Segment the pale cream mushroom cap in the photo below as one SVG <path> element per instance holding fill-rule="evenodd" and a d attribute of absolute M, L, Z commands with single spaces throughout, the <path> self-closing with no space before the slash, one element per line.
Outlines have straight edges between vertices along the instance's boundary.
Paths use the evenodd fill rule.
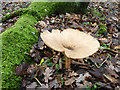
<path fill-rule="evenodd" d="M 68 28 L 70 29 L 65 29 L 65 30 L 61 32 L 58 30 L 52 30 L 52 32 L 46 31 L 42 33 L 41 32 L 41 37 L 45 44 L 49 46 L 51 48 L 57 51 L 64 52 L 66 56 L 70 58 L 77 59 L 84 58 L 89 56 L 96 52 L 100 46 L 99 42 L 94 38 L 90 35 L 80 31 L 73 29 Z"/>
<path fill-rule="evenodd" d="M 61 35 L 59 30 L 52 30 L 52 33 L 48 31 L 43 31 L 45 32 L 41 33 L 41 37 L 45 44 L 51 48 L 57 51 L 63 52 L 62 51 L 64 50 L 62 45 L 61 42 L 62 44 L 61 39 Z"/>

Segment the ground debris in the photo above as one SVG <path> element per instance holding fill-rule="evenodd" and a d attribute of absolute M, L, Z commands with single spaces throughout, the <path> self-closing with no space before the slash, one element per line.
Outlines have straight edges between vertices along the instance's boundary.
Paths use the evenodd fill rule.
<path fill-rule="evenodd" d="M 99 40 L 100 44 L 100 47 L 98 51 L 94 54 L 86 58 L 80 59 L 81 60 L 73 59 L 71 65 L 72 67 L 70 71 L 66 71 L 65 68 L 65 62 L 66 60 L 63 54 L 59 52 L 55 51 L 51 49 L 45 45 L 41 38 L 41 36 L 38 37 L 39 41 L 33 45 L 32 49 L 30 50 L 30 54 L 26 53 L 26 54 L 31 56 L 34 63 L 27 65 L 23 63 L 16 68 L 15 74 L 23 77 L 24 79 L 23 78 L 24 84 L 22 81 L 22 86 L 28 88 L 26 87 L 45 88 L 53 88 L 73 88 L 77 89 L 77 90 L 81 88 L 100 89 L 114 89 L 118 87 L 119 89 L 120 85 L 120 74 L 119 76 L 120 70 L 120 64 L 119 60 L 120 56 L 119 57 L 120 52 L 119 31 L 119 21 L 118 2 L 90 2 L 89 7 L 88 5 L 88 10 L 83 16 L 79 14 L 71 13 L 62 14 L 58 15 L 53 15 L 49 17 L 48 16 L 44 17 L 44 20 L 39 21 L 35 24 L 35 28 L 41 33 L 47 30 L 51 33 L 53 29 L 58 29 L 61 33 L 65 28 L 70 28 L 77 29 L 83 32 L 87 33 L 91 35 L 95 38 Z M 13 22 L 15 21 L 11 19 L 9 22 Z M 4 25 L 6 24 L 8 23 L 4 23 Z M 32 80 L 29 79 L 31 78 Z"/>

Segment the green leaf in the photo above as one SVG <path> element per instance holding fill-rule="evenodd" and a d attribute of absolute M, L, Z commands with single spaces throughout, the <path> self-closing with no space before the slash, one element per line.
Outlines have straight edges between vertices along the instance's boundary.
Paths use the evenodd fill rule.
<path fill-rule="evenodd" d="M 53 64 L 53 62 L 49 62 L 51 63 L 47 63 L 47 66 L 51 67 Z"/>
<path fill-rule="evenodd" d="M 86 89 L 87 90 L 91 90 L 91 88 L 87 86 Z"/>
<path fill-rule="evenodd" d="M 57 63 L 56 66 L 55 66 L 58 71 L 59 69 L 59 65 Z"/>
<path fill-rule="evenodd" d="M 97 33 L 95 33 L 96 36 L 101 36 Z"/>
<path fill-rule="evenodd" d="M 99 86 L 102 85 L 100 83 L 96 82 L 95 84 Z"/>
<path fill-rule="evenodd" d="M 82 24 L 89 25 L 91 24 L 89 22 L 85 22 Z"/>
<path fill-rule="evenodd" d="M 47 64 L 45 63 L 50 62 L 50 59 L 46 59 L 44 62 L 43 64 L 42 62 L 42 65 Z"/>
<path fill-rule="evenodd" d="M 64 59 L 61 60 L 66 61 L 65 57 Z"/>
<path fill-rule="evenodd" d="M 64 85 L 64 81 L 62 77 L 61 80 L 61 85 Z"/>
<path fill-rule="evenodd" d="M 105 45 L 104 49 L 109 49 L 110 51 L 110 48 L 106 46 Z"/>
<path fill-rule="evenodd" d="M 99 49 L 102 49 L 102 46 L 100 46 Z"/>
<path fill-rule="evenodd" d="M 60 63 L 63 63 L 63 61 L 60 61 Z"/>
<path fill-rule="evenodd" d="M 40 62 L 40 66 L 44 61 L 43 57 Z"/>
<path fill-rule="evenodd" d="M 98 64 L 101 66 L 102 66 L 102 64 Z"/>
<path fill-rule="evenodd" d="M 52 59 L 53 59 L 53 57 L 49 58 Z"/>
<path fill-rule="evenodd" d="M 95 90 L 97 87 L 97 85 L 94 85 Z"/>

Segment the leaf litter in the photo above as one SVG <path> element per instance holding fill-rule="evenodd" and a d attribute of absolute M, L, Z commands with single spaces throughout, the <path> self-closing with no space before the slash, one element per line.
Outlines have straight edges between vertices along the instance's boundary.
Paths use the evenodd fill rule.
<path fill-rule="evenodd" d="M 80 60 L 73 59 L 71 64 L 72 67 L 70 71 L 66 71 L 65 68 L 65 58 L 63 54 L 58 52 L 51 49 L 47 46 L 45 45 L 40 36 L 39 37 L 39 41 L 33 45 L 32 49 L 30 50 L 30 54 L 26 54 L 31 56 L 33 60 L 33 63 L 29 65 L 24 63 L 16 67 L 15 74 L 23 77 L 22 87 L 27 88 L 31 87 L 32 88 L 51 88 L 49 89 L 56 88 L 72 88 L 79 89 L 77 88 L 100 89 L 113 89 L 120 88 L 120 61 L 119 63 L 120 57 L 119 38 L 120 35 L 119 30 L 118 14 L 119 14 L 118 10 L 118 6 L 119 2 L 90 2 L 89 6 L 88 7 L 88 11 L 82 16 L 79 14 L 73 14 L 75 13 L 69 14 L 69 13 L 58 15 L 53 14 L 51 17 L 46 16 L 43 21 L 38 21 L 40 22 L 36 23 L 35 27 L 40 33 L 46 30 L 52 32 L 53 29 L 58 29 L 62 31 L 67 28 L 70 28 L 77 29 L 86 33 L 88 33 L 99 40 L 101 46 L 98 51 L 94 54 L 86 58 L 84 58 Z"/>

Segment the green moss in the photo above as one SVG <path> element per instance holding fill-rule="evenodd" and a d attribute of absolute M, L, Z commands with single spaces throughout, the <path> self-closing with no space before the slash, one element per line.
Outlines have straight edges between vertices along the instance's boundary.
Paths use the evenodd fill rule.
<path fill-rule="evenodd" d="M 16 16 L 19 16 L 29 11 L 27 10 L 29 9 L 23 8 L 25 9 L 19 9 L 11 13 L 7 14 L 2 18 L 1 17 L 0 21 L 5 22 L 7 20 Z M 1 19 L 2 19 L 2 20 L 1 21 Z"/>
<path fill-rule="evenodd" d="M 21 9 L 19 9 L 10 14 L 6 14 L 4 18 L 3 17 L 2 22 L 6 21 L 6 20 L 14 17 L 20 15 L 18 16 L 25 14 L 25 13 L 30 14 L 35 17 L 38 21 L 39 20 L 46 15 L 50 16 L 52 13 L 60 14 L 61 13 L 67 13 L 65 12 L 69 13 L 73 12 L 76 13 L 80 13 L 84 12 L 86 7 L 87 7 L 88 3 L 80 2 L 34 2 L 26 9 L 27 8 Z M 85 9 L 84 10 L 84 11 L 81 10 Z"/>
<path fill-rule="evenodd" d="M 14 71 L 16 67 L 15 65 L 17 64 L 17 65 L 21 64 L 22 61 L 27 62 L 25 61 L 29 62 L 31 59 L 30 57 L 24 54 L 24 52 L 28 52 L 29 54 L 30 49 L 33 45 L 34 43 L 38 41 L 38 31 L 32 26 L 37 22 L 36 19 L 34 17 L 26 14 L 22 16 L 21 16 L 14 26 L 10 28 L 6 31 L 1 34 L 2 36 L 2 77 L 3 81 L 2 84 L 3 88 L 14 88 L 18 87 L 20 83 L 19 83 L 21 79 L 20 77 L 14 75 Z M 31 32 L 35 32 L 35 34 L 34 34 Z"/>
<path fill-rule="evenodd" d="M 30 10 L 35 10 L 33 11 L 37 12 L 38 15 L 42 17 L 44 17 L 46 15 L 50 16 L 51 14 L 55 12 L 54 8 L 53 10 L 55 3 L 53 2 L 34 2 L 27 8 Z"/>

